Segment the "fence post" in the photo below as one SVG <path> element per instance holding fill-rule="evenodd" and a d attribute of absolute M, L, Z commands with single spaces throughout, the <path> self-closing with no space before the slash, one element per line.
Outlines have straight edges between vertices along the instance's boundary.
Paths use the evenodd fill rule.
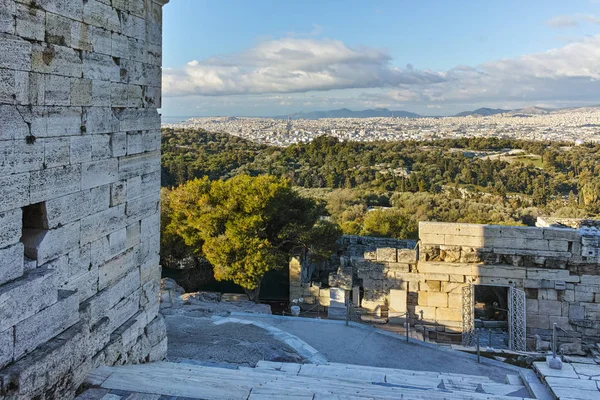
<path fill-rule="evenodd" d="M 479 327 L 476 331 L 476 338 L 477 356 L 477 362 L 480 363 L 481 363 L 480 356 L 480 330 Z"/>
<path fill-rule="evenodd" d="M 553 323 L 552 343 L 553 358 L 555 359 L 557 354 L 556 348 L 557 342 L 556 344 L 557 339 L 556 337 L 557 323 Z"/>
<path fill-rule="evenodd" d="M 406 342 L 409 343 L 409 339 L 410 323 L 408 317 L 408 313 L 406 316 Z"/>

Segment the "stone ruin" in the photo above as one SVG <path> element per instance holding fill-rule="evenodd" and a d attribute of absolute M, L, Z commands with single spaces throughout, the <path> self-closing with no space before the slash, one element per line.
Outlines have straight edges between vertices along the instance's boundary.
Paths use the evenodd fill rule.
<path fill-rule="evenodd" d="M 0 398 L 12 399 L 71 398 L 87 373 L 97 366 L 160 360 L 166 355 L 166 336 L 163 318 L 158 316 L 160 276 L 159 256 L 160 118 L 157 110 L 161 103 L 161 66 L 162 6 L 169 0 L 0 0 L 0 197 Z"/>
<path fill-rule="evenodd" d="M 337 264 L 329 267 L 329 282 L 300 281 L 299 277 L 306 268 L 298 257 L 291 260 L 290 267 L 290 298 L 302 297 L 307 303 L 306 308 L 317 302 L 322 308 L 329 307 L 331 287 L 352 291 L 353 302 L 372 313 L 404 322 L 404 313 L 408 313 L 411 323 L 423 331 L 437 333 L 458 334 L 464 331 L 465 309 L 474 308 L 471 297 L 465 299 L 465 287 L 488 288 L 501 292 L 513 288 L 524 292 L 524 308 L 522 326 L 526 328 L 527 349 L 536 349 L 536 340 L 551 341 L 553 323 L 568 332 L 559 331 L 559 342 L 569 343 L 578 340 L 588 342 L 600 342 L 600 231 L 587 225 L 579 229 L 546 227 L 519 227 L 427 222 L 421 222 L 419 228 L 419 245 L 413 249 L 405 243 L 381 239 L 348 237 L 342 240 L 344 245 Z M 495 305 L 496 309 L 507 311 L 500 295 L 500 304 Z"/>

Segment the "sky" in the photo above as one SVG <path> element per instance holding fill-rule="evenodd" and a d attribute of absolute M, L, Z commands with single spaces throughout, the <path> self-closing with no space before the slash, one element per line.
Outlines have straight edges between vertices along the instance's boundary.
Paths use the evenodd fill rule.
<path fill-rule="evenodd" d="M 508 0 L 496 1 L 450 0 L 361 0 L 172 0 L 163 8 L 163 104 L 161 112 L 165 116 L 278 116 L 297 112 L 346 108 L 357 110 L 376 108 L 411 111 L 424 115 L 452 115 L 458 112 L 484 107 L 511 109 L 533 106 L 556 108 L 600 104 L 600 0 Z"/>

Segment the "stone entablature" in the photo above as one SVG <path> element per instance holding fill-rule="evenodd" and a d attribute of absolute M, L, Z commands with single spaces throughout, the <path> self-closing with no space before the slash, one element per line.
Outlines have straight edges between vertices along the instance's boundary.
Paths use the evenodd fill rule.
<path fill-rule="evenodd" d="M 158 316 L 159 260 L 160 119 L 162 16 L 162 0 L 0 0 L 0 185 L 0 399 L 71 398 L 87 372 L 98 365 L 159 360 L 166 354 L 165 322 Z"/>

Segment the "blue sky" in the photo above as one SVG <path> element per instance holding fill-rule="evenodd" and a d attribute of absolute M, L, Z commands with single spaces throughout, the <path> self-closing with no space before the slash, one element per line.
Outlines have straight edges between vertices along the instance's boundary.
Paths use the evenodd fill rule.
<path fill-rule="evenodd" d="M 179 116 L 226 115 L 279 115 L 291 112 L 340 108 L 360 109 L 378 107 L 407 110 L 430 115 L 443 115 L 481 106 L 512 108 L 530 105 L 555 107 L 600 103 L 600 13 L 600 0 L 456 1 L 391 1 L 313 0 L 295 1 L 173 0 L 164 7 L 163 94 L 163 115 Z"/>

